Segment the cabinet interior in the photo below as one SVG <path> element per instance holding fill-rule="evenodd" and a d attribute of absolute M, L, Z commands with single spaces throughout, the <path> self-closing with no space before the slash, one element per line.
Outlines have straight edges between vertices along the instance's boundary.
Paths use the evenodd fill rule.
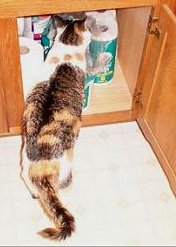
<path fill-rule="evenodd" d="M 84 114 L 90 114 L 112 112 L 131 110 L 132 104 L 132 98 L 137 81 L 144 46 L 149 18 L 151 11 L 151 7 L 143 7 L 140 8 L 117 9 L 117 17 L 119 33 L 118 34 L 118 42 L 116 58 L 116 64 L 114 76 L 113 80 L 108 84 L 101 85 L 93 84 L 91 88 L 91 94 L 90 99 L 89 106 L 84 112 Z"/>
<path fill-rule="evenodd" d="M 118 112 L 122 111 L 131 110 L 132 104 L 132 98 L 137 81 L 144 46 L 149 18 L 151 11 L 151 7 L 137 7 L 139 8 L 117 9 L 118 35 L 118 41 L 116 57 L 116 62 L 115 71 L 113 79 L 110 83 L 96 84 L 92 84 L 90 88 L 90 95 L 88 107 L 84 109 L 83 114 L 86 115 L 99 113 Z M 23 88 L 25 91 L 25 82 L 23 82 Z"/>

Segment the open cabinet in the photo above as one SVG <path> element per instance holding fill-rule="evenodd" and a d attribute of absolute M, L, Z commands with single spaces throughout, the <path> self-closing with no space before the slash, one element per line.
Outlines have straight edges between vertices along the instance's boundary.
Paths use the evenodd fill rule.
<path fill-rule="evenodd" d="M 163 168 L 171 183 L 172 188 L 176 193 L 176 132 L 175 128 L 176 120 L 176 103 L 175 99 L 176 87 L 175 83 L 176 31 L 176 22 L 175 11 L 176 2 L 172 0 L 145 0 L 139 1 L 127 0 L 123 1 L 117 0 L 96 0 L 82 1 L 74 0 L 70 1 L 52 0 L 43 1 L 41 0 L 36 0 L 32 2 L 23 0 L 14 2 L 6 0 L 0 3 L 0 53 L 1 57 L 0 62 L 0 135 L 16 134 L 20 134 L 20 128 L 24 102 L 20 63 L 16 17 L 24 16 L 30 16 L 77 11 L 109 9 L 116 9 L 119 27 L 117 59 L 115 75 L 112 83 L 106 86 L 93 86 L 90 107 L 83 113 L 83 126 L 137 120 L 145 136 L 150 143 L 158 157 Z"/>

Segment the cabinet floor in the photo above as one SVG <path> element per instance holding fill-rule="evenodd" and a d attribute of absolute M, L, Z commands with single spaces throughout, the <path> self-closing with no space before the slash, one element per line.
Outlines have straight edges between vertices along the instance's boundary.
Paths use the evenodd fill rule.
<path fill-rule="evenodd" d="M 110 112 L 115 112 L 127 110 L 130 110 L 132 105 L 132 98 L 124 75 L 118 60 L 117 60 L 113 79 L 111 82 L 102 84 L 94 84 L 94 83 L 90 85 L 89 92 L 90 96 L 88 102 L 88 107 L 84 110 L 83 114 L 92 114 Z"/>
<path fill-rule="evenodd" d="M 42 211 L 37 201 L 32 199 L 19 178 L 19 153 L 21 140 L 20 137 L 8 137 L 0 139 L 0 218 L 1 222 L 0 241 L 0 245 L 27 246 L 150 246 L 175 246 L 176 242 L 176 201 L 167 181 L 166 177 L 148 143 L 143 136 L 135 122 L 119 124 L 82 128 L 75 149 L 75 153 L 73 175 L 73 182 L 71 187 L 62 192 L 61 196 L 64 203 L 74 215 L 76 220 L 76 231 L 72 236 L 64 242 L 54 242 L 43 239 L 36 234 L 39 230 L 52 226 Z"/>

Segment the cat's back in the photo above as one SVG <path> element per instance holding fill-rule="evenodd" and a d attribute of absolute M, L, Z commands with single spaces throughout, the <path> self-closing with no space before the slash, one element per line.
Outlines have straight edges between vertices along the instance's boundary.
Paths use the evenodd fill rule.
<path fill-rule="evenodd" d="M 84 95 L 84 87 L 85 75 L 83 71 L 77 66 L 72 65 L 74 64 L 69 63 L 65 63 L 58 66 L 57 67 L 54 74 L 53 75 L 50 79 L 50 82 L 52 90 L 52 103 L 51 107 L 52 111 L 57 111 L 65 109 L 69 110 L 70 113 L 76 115 L 76 116 L 80 116 L 82 111 L 82 107 Z"/>

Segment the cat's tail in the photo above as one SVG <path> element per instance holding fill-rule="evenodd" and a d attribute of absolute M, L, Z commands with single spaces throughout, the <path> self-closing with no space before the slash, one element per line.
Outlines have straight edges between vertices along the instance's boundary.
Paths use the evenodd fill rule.
<path fill-rule="evenodd" d="M 56 228 L 47 228 L 39 232 L 42 237 L 51 239 L 56 240 L 63 240 L 70 236 L 75 229 L 75 223 L 74 218 L 70 212 L 64 207 L 59 199 L 58 194 L 58 189 L 59 183 L 58 179 L 59 175 L 59 165 L 58 160 L 43 160 L 31 164 L 29 171 L 29 176 L 33 184 L 37 188 L 39 195 L 39 200 L 42 207 L 45 213 L 54 223 Z"/>

